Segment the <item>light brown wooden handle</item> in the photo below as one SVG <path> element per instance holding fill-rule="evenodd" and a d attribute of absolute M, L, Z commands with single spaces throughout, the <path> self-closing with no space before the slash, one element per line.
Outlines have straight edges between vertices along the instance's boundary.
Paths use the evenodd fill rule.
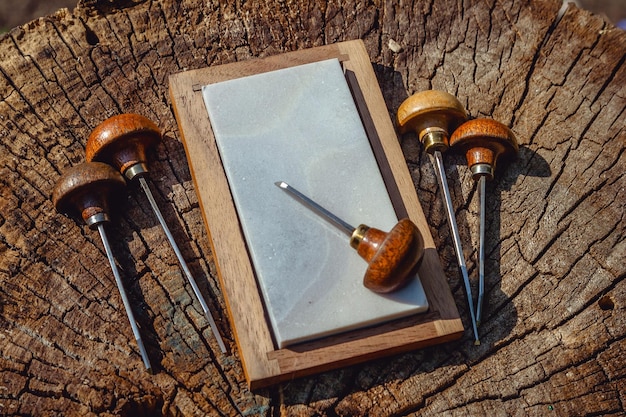
<path fill-rule="evenodd" d="M 364 285 L 370 290 L 381 293 L 387 293 L 400 288 L 409 281 L 416 266 L 421 261 L 424 250 L 424 241 L 417 227 L 408 219 L 402 219 L 391 231 L 387 233 L 375 228 L 359 227 L 364 233 L 356 249 L 360 256 L 368 262 L 369 266 L 364 277 Z"/>
<path fill-rule="evenodd" d="M 91 226 L 91 219 L 98 215 L 103 215 L 102 219 L 108 219 L 109 204 L 112 197 L 125 187 L 126 183 L 120 173 L 107 164 L 98 162 L 87 162 L 72 167 L 63 173 L 52 192 L 52 201 L 58 212 L 70 215 L 80 215 L 85 222 Z"/>
<path fill-rule="evenodd" d="M 461 123 L 467 118 L 466 111 L 457 98 L 447 92 L 435 90 L 426 90 L 414 94 L 405 100 L 398 109 L 397 118 L 401 133 L 414 131 L 424 146 L 424 150 L 429 153 L 436 151 L 445 151 L 448 147 L 449 134 Z"/>
<path fill-rule="evenodd" d="M 146 153 L 148 149 L 156 144 L 161 137 L 161 132 L 157 125 L 149 119 L 143 116 L 135 114 L 120 114 L 107 119 L 95 128 L 87 140 L 86 149 L 86 161 L 99 161 L 108 163 L 114 166 L 126 175 L 126 171 L 133 166 L 141 164 L 145 166 L 147 159 Z"/>

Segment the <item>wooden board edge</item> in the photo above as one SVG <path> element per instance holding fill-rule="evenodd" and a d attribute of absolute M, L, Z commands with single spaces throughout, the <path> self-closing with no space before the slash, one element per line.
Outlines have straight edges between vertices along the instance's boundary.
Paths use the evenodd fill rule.
<path fill-rule="evenodd" d="M 375 153 L 382 152 L 389 166 L 380 168 L 392 176 L 396 189 L 391 192 L 398 192 L 405 206 L 404 209 L 420 230 L 428 231 L 424 237 L 426 248 L 434 248 L 434 242 L 416 193 L 404 156 L 400 147 L 394 126 L 389 116 L 387 107 L 363 41 L 359 40 L 337 44 L 340 51 L 350 57 L 349 66 L 353 68 L 355 80 L 359 87 L 358 91 L 368 107 L 362 110 L 363 123 L 370 126 L 367 133 L 372 132 L 377 135 L 376 142 L 373 146 Z M 381 150 L 374 147 L 380 146 Z"/>
<path fill-rule="evenodd" d="M 266 352 L 275 349 L 268 326 L 259 325 L 260 320 L 245 320 L 256 316 L 264 317 L 265 312 L 261 301 L 246 289 L 252 288 L 256 292 L 256 280 L 249 262 L 242 262 L 240 258 L 248 254 L 238 223 L 215 222 L 209 217 L 217 211 L 225 211 L 236 217 L 236 211 L 229 192 L 226 179 L 216 172 L 221 166 L 221 160 L 215 159 L 203 166 L 197 167 L 189 155 L 202 154 L 217 156 L 217 150 L 207 151 L 210 146 L 210 140 L 189 139 L 191 135 L 202 136 L 202 132 L 210 132 L 210 125 L 206 112 L 197 119 L 193 116 L 193 105 L 204 111 L 204 105 L 201 99 L 201 94 L 193 90 L 188 78 L 184 73 L 169 76 L 170 94 L 181 137 L 187 156 L 193 181 L 197 191 L 200 208 L 207 231 L 212 252 L 232 329 L 240 354 L 246 378 L 252 380 L 281 372 L 276 364 L 267 360 Z M 210 199 L 203 198 L 202 187 L 212 184 L 215 197 Z M 219 257 L 227 240 L 229 245 L 238 245 L 230 248 L 233 253 L 227 257 Z M 246 285 L 236 285 L 228 280 L 233 276 Z M 225 237 L 239 235 L 239 239 L 229 239 Z"/>
<path fill-rule="evenodd" d="M 357 40 L 337 44 L 340 52 L 349 56 L 351 61 L 347 65 L 353 69 L 354 82 L 358 84 L 360 92 L 354 91 L 356 101 L 363 100 L 366 105 L 366 109 L 361 109 L 364 126 L 369 126 L 368 135 L 372 130 L 375 137 L 371 138 L 374 142 L 372 146 L 375 154 L 382 152 L 385 160 L 378 158 L 381 165 L 388 164 L 386 167 L 382 165 L 381 170 L 388 170 L 391 175 L 408 216 L 418 227 L 422 233 L 425 243 L 425 250 L 424 259 L 418 272 L 428 299 L 431 310 L 437 311 L 447 318 L 458 318 L 459 314 L 451 291 L 449 287 L 426 219 L 420 203 L 391 119 L 388 115 L 388 111 L 363 41 Z"/>
<path fill-rule="evenodd" d="M 285 349 L 271 353 L 270 357 L 278 362 L 282 373 L 248 381 L 252 390 L 264 388 L 279 383 L 293 380 L 347 366 L 355 365 L 369 361 L 412 351 L 434 345 L 453 341 L 463 337 L 464 329 L 460 318 L 456 319 L 438 319 L 400 330 L 393 331 L 370 338 L 356 340 L 354 343 L 348 342 L 341 347 L 340 355 L 334 348 L 334 358 L 332 363 L 327 363 L 325 356 L 327 354 L 326 349 L 322 348 L 315 350 L 303 350 L 299 351 L 297 346 L 290 349 Z M 386 339 L 391 338 L 405 342 L 390 346 Z M 360 354 L 354 355 L 354 345 L 359 345 Z M 360 347 L 365 342 L 369 348 L 364 350 Z M 419 337 L 429 333 L 427 338 Z"/>

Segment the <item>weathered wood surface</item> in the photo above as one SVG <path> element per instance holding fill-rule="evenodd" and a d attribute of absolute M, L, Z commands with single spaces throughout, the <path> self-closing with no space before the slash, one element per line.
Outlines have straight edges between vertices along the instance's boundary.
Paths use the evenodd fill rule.
<path fill-rule="evenodd" d="M 64 11 L 13 30 L 0 40 L 0 414 L 45 415 L 374 415 L 622 415 L 626 401 L 626 301 L 625 176 L 626 34 L 594 16 L 572 7 L 558 20 L 559 1 L 440 1 L 339 3 L 320 1 L 267 2 L 147 1 L 83 1 L 74 11 Z M 176 72 L 356 38 L 364 38 L 391 115 L 408 94 L 433 87 L 456 94 L 472 116 L 492 117 L 511 126 L 521 142 L 520 158 L 502 170 L 488 188 L 487 267 L 487 303 L 480 347 L 474 347 L 469 330 L 461 341 L 323 374 L 254 393 L 248 392 L 216 279 L 212 257 L 167 91 L 167 76 Z M 133 111 L 156 120 L 166 133 L 150 164 L 156 197 L 219 320 L 219 326 L 233 350 L 222 356 L 143 194 L 135 186 L 109 234 L 151 355 L 160 368 L 155 376 L 145 373 L 98 235 L 55 212 L 49 197 L 61 171 L 84 160 L 84 144 L 91 129 L 108 116 Z M 406 159 L 467 328 L 467 311 L 433 171 L 413 136 L 401 138 Z M 475 277 L 477 210 L 475 186 L 461 156 L 446 155 L 447 169 L 471 273 Z M 391 39 L 403 48 L 397 52 L 388 46 Z"/>

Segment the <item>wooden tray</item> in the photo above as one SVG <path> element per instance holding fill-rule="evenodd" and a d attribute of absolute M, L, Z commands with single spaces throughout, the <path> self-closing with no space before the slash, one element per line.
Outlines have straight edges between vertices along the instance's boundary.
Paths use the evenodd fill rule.
<path fill-rule="evenodd" d="M 252 390 L 287 380 L 459 338 L 463 333 L 463 327 L 443 271 L 384 101 L 363 42 L 356 40 L 264 58 L 189 71 L 169 76 L 170 95 L 186 152 L 204 220 L 207 227 L 222 289 L 246 376 Z M 424 238 L 426 249 L 419 273 L 430 307 L 427 313 L 280 349 L 275 346 L 237 214 L 200 90 L 203 85 L 333 58 L 340 60 L 392 201 L 399 217 L 409 217 L 419 228 Z"/>

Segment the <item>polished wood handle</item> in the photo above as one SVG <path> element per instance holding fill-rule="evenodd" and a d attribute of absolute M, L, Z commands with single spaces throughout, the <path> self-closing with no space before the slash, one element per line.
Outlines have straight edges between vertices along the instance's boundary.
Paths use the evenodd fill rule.
<path fill-rule="evenodd" d="M 426 90 L 414 94 L 405 100 L 397 110 L 397 119 L 401 133 L 414 131 L 424 146 L 424 150 L 429 153 L 436 151 L 445 151 L 448 147 L 449 135 L 459 124 L 466 120 L 467 116 L 465 109 L 456 97 L 444 91 L 432 90 Z"/>
<path fill-rule="evenodd" d="M 407 219 L 402 219 L 387 233 L 380 230 L 362 225 L 355 230 L 351 243 L 361 257 L 367 261 L 369 265 L 364 277 L 364 286 L 373 291 L 380 293 L 387 293 L 401 288 L 412 278 L 412 274 L 423 257 L 424 247 L 423 237 L 414 223 Z"/>
<path fill-rule="evenodd" d="M 161 139 L 161 132 L 157 125 L 149 119 L 143 116 L 135 114 L 120 114 L 107 119 L 95 128 L 88 138 L 86 146 L 86 161 L 99 161 L 108 163 L 114 166 L 131 179 L 135 173 L 131 171 L 130 176 L 128 169 L 137 166 L 141 166 L 140 172 L 147 172 L 147 150 L 155 145 Z"/>
<path fill-rule="evenodd" d="M 54 187 L 52 195 L 52 201 L 58 212 L 70 215 L 79 215 L 91 227 L 95 222 L 108 221 L 109 205 L 111 200 L 115 195 L 119 195 L 119 191 L 124 189 L 126 182 L 120 173 L 107 164 L 98 162 L 87 162 L 72 167 L 63 173 Z"/>
<path fill-rule="evenodd" d="M 450 146 L 457 151 L 465 153 L 468 165 L 472 171 L 475 178 L 484 175 L 491 179 L 494 174 L 497 160 L 501 157 L 511 157 L 516 155 L 519 149 L 516 137 L 508 127 L 501 123 L 491 119 L 475 119 L 466 122 L 459 126 L 454 132 L 450 138 Z"/>

